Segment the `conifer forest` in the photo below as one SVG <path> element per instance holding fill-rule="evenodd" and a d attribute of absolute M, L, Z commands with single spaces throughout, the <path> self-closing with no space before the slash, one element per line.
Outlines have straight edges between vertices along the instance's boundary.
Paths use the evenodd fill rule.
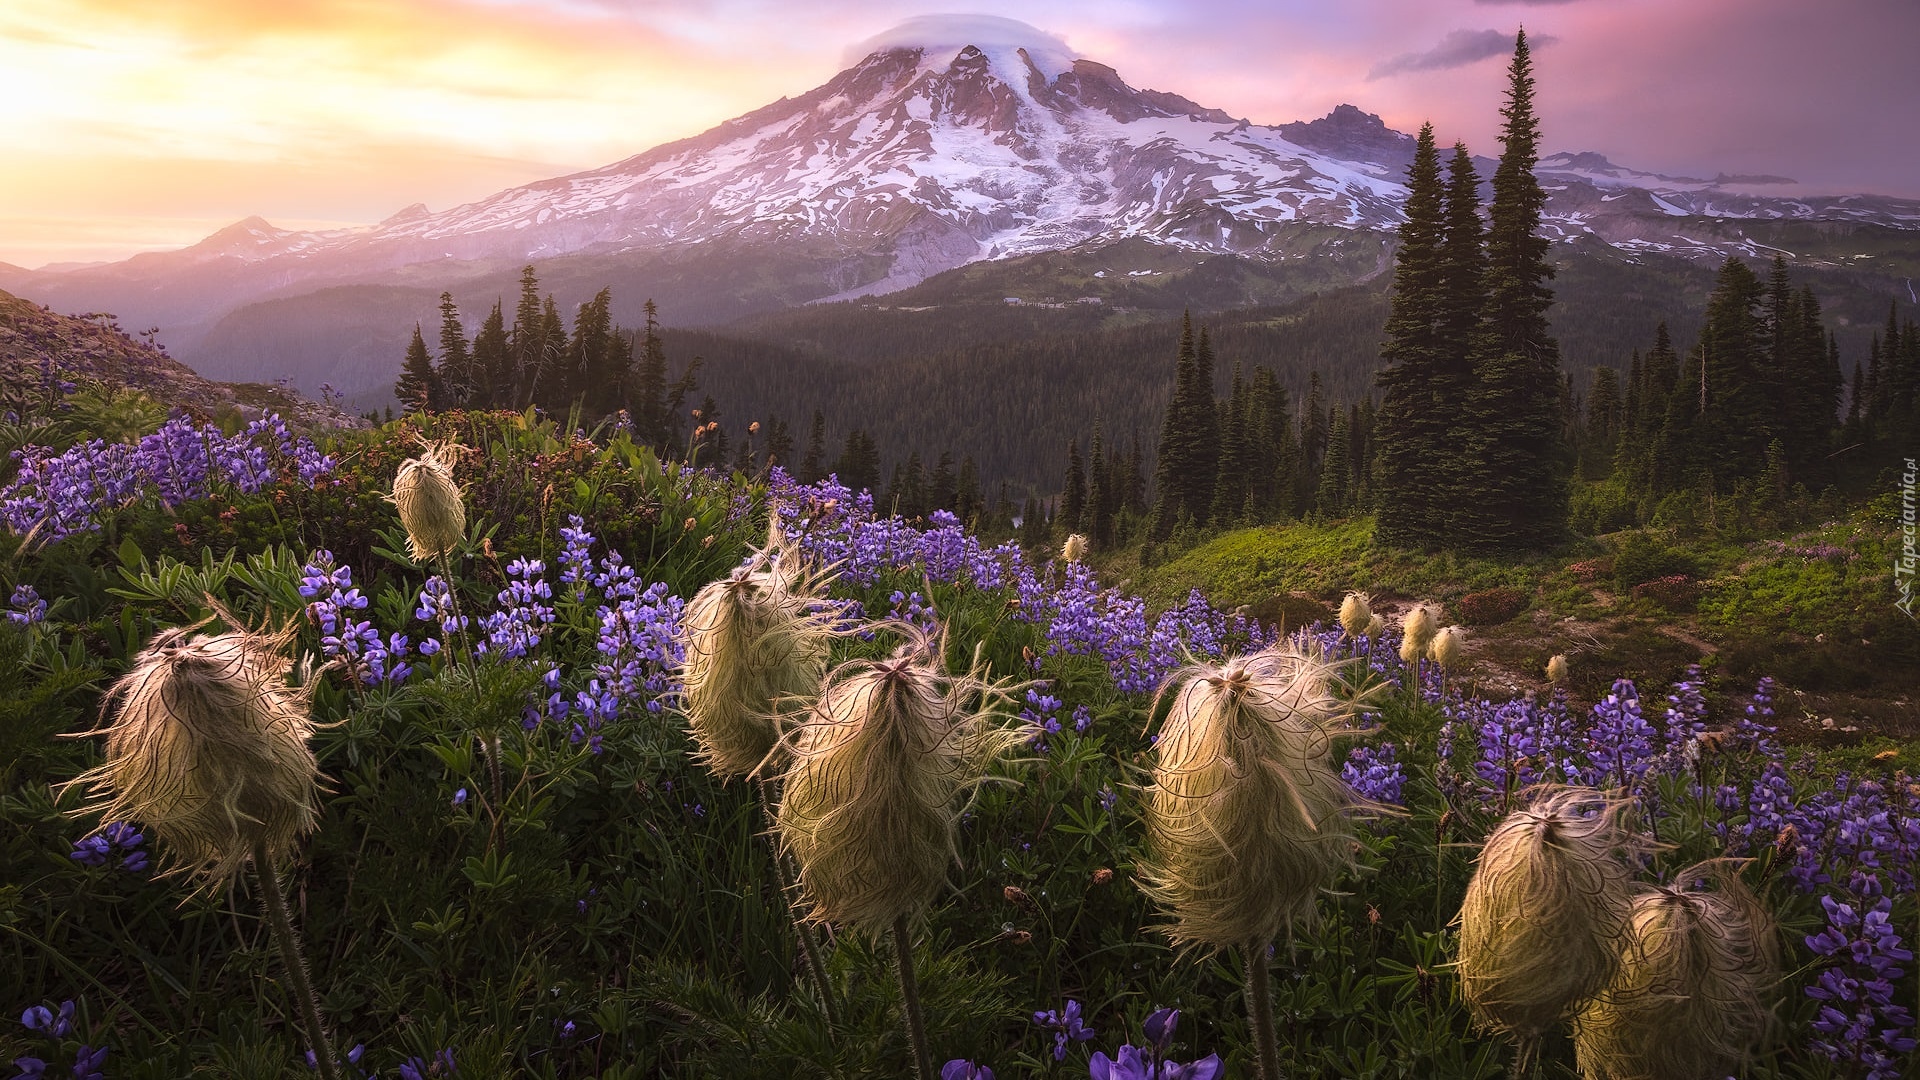
<path fill-rule="evenodd" d="M 1919 1075 L 1920 630 L 1898 589 L 1911 579 L 1914 454 L 1920 451 L 1920 314 L 1902 301 L 1842 325 L 1823 279 L 1778 254 L 1733 255 L 1616 336 L 1612 362 L 1569 366 L 1562 339 L 1593 355 L 1600 309 L 1555 307 L 1568 270 L 1545 231 L 1534 52 L 1509 35 L 1493 158 L 1426 124 L 1412 143 L 1403 213 L 1377 277 L 1279 304 L 1182 309 L 1096 327 L 1003 301 L 911 324 L 869 300 L 796 307 L 743 332 L 691 328 L 624 281 L 563 305 L 529 262 L 515 294 L 463 313 L 450 284 L 392 364 L 392 405 L 366 412 L 207 388 L 104 316 L 71 319 L 0 293 L 0 517 L 0 1057 L 18 1078 L 823 1078 L 1886 1080 Z M 941 373 L 931 361 L 977 310 L 999 320 Z M 1017 408 L 969 404 L 985 382 L 1017 391 Z M 1351 341 L 1370 351 L 1365 371 L 1323 361 Z"/>

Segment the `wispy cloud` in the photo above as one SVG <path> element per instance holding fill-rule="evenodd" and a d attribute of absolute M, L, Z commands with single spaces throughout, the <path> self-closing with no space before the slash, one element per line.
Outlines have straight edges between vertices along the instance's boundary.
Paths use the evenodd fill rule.
<path fill-rule="evenodd" d="M 1433 49 L 1399 55 L 1375 65 L 1369 72 L 1367 79 L 1373 81 L 1405 73 L 1448 69 L 1462 67 L 1490 57 L 1511 53 L 1515 35 L 1501 30 L 1461 30 L 1450 31 Z M 1529 36 L 1529 47 L 1537 49 L 1554 43 L 1558 39 L 1549 35 Z"/>

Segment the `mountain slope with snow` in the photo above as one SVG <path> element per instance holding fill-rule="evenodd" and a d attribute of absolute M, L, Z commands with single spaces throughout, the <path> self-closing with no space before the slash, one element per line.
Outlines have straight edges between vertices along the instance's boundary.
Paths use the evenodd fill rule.
<path fill-rule="evenodd" d="M 517 187 L 437 213 L 416 204 L 371 227 L 323 232 L 284 231 L 252 217 L 185 249 L 56 273 L 8 274 L 8 285 L 67 310 L 112 310 L 135 323 L 161 325 L 181 356 L 193 359 L 199 341 L 229 312 L 257 299 L 297 297 L 327 288 L 381 285 L 434 292 L 496 277 L 529 261 L 611 280 L 658 279 L 691 294 L 740 297 L 693 316 L 696 320 L 812 300 L 893 292 L 968 263 L 1141 241 L 1197 259 L 1222 255 L 1268 262 L 1311 257 L 1302 230 L 1347 229 L 1377 242 L 1398 224 L 1413 139 L 1349 104 L 1318 120 L 1263 127 L 1170 93 L 1132 88 L 1111 67 L 1071 55 L 1059 40 L 1012 21 L 927 17 L 871 41 L 855 63 L 816 89 L 605 167 Z M 1773 177 L 1676 178 L 1626 169 L 1595 153 L 1545 157 L 1537 170 L 1550 195 L 1543 228 L 1559 241 L 1607 244 L 1618 258 L 1665 254 L 1703 261 L 1781 251 L 1788 225 L 1817 226 L 1818 244 L 1788 254 L 1830 257 L 1834 234 L 1868 229 L 1878 245 L 1920 251 L 1920 202 L 1861 195 L 1807 199 Z"/>

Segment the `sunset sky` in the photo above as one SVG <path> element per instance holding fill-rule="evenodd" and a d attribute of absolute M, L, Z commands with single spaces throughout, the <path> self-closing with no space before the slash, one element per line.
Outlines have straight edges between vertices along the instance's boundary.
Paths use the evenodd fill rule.
<path fill-rule="evenodd" d="M 1595 150 L 1638 169 L 1709 176 L 1719 172 L 1786 174 L 1816 189 L 1920 196 L 1920 3 L 1907 0 L 1049 0 L 939 2 L 763 0 L 4 0 L 0 19 L 0 261 L 28 267 L 182 246 L 249 214 L 299 228 L 371 223 L 417 201 L 439 210 L 513 185 L 608 163 L 822 83 L 851 61 L 849 47 L 918 14 L 964 11 L 1018 18 L 1063 39 L 1076 53 L 1114 66 L 1132 85 L 1172 91 L 1261 124 L 1314 118 L 1348 101 L 1409 132 L 1430 118 L 1443 142 L 1464 137 L 1476 152 L 1492 154 L 1509 34 L 1522 23 L 1543 43 L 1535 55 L 1546 150 Z"/>

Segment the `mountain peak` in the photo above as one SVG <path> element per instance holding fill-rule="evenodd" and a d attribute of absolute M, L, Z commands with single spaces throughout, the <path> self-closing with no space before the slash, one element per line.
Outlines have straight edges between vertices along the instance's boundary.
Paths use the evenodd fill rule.
<path fill-rule="evenodd" d="M 1062 39 L 1018 20 L 986 15 L 939 14 L 911 18 L 848 49 L 844 62 L 849 68 L 872 54 L 901 50 L 919 50 L 926 61 L 945 62 L 970 46 L 989 57 L 1002 72 L 1018 72 L 1028 63 L 1050 79 L 1071 70 L 1077 55 Z"/>
<path fill-rule="evenodd" d="M 1415 140 L 1410 136 L 1388 128 L 1380 117 L 1344 102 L 1319 119 L 1282 125 L 1278 129 L 1283 137 L 1298 146 L 1337 158 L 1402 168 L 1411 162 Z"/>

